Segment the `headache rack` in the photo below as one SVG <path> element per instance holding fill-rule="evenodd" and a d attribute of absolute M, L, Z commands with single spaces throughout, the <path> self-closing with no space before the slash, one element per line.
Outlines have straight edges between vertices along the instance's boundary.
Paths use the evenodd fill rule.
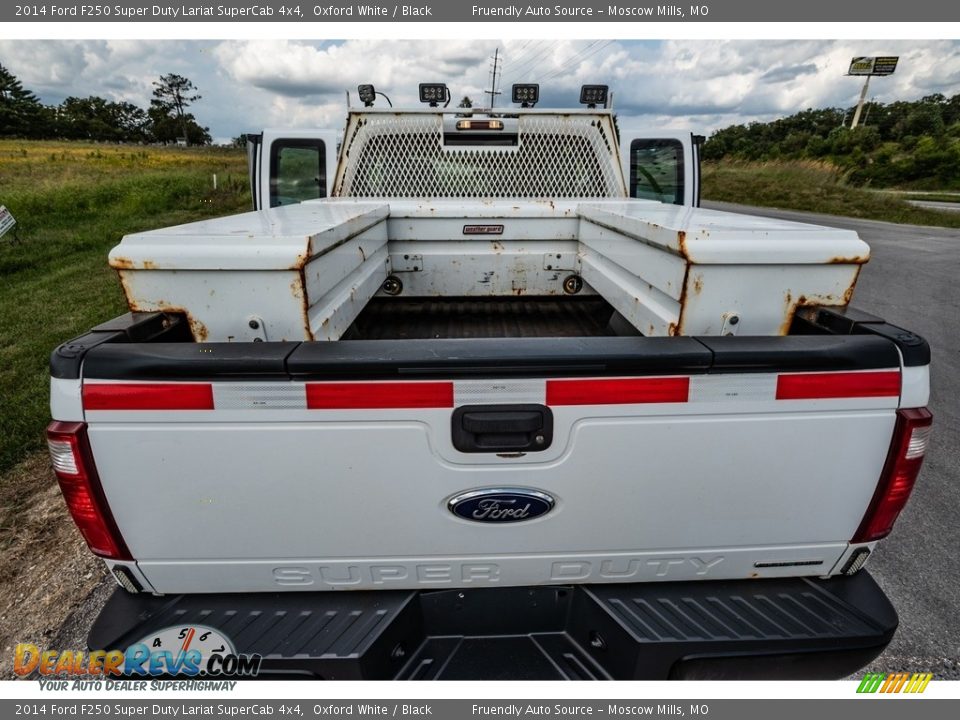
<path fill-rule="evenodd" d="M 619 157 L 618 143 L 611 113 L 605 110 L 574 110 L 566 111 L 512 110 L 508 116 L 467 114 L 462 110 L 361 110 L 349 114 L 333 196 L 364 198 L 510 198 L 529 199 L 622 198 L 626 193 Z M 485 130 L 464 129 L 466 119 L 483 120 L 502 117 L 501 129 L 490 131 L 483 122 L 473 124 Z M 496 142 L 497 132 L 505 141 Z"/>

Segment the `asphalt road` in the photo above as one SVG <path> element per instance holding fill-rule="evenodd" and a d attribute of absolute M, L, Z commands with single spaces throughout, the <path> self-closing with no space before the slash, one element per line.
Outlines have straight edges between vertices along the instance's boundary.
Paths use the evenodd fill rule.
<path fill-rule="evenodd" d="M 872 247 L 871 259 L 862 272 L 851 304 L 926 337 L 932 348 L 930 408 L 935 417 L 934 433 L 918 484 L 892 535 L 879 545 L 866 567 L 882 586 L 900 613 L 900 629 L 885 653 L 872 666 L 877 671 L 909 670 L 934 672 L 936 676 L 960 679 L 960 230 L 903 225 L 808 213 L 705 202 L 707 207 L 855 230 Z"/>
<path fill-rule="evenodd" d="M 892 535 L 880 545 L 867 566 L 897 607 L 901 620 L 900 630 L 887 650 L 870 668 L 879 672 L 906 671 L 933 672 L 937 678 L 960 679 L 960 431 L 960 230 L 901 225 L 823 215 L 704 202 L 707 207 L 856 230 L 872 249 L 872 259 L 862 272 L 852 304 L 926 337 L 933 348 L 931 409 L 935 416 L 935 431 L 918 486 Z M 115 585 L 109 576 L 55 635 L 59 647 L 84 647 L 88 629 Z"/>

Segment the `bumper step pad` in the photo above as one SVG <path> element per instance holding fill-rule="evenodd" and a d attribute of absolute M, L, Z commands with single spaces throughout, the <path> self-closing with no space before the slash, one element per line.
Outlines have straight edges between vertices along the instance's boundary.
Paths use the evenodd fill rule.
<path fill-rule="evenodd" d="M 348 679 L 545 679 L 782 678 L 843 677 L 876 657 L 891 639 L 898 623 L 896 613 L 872 578 L 863 571 L 855 576 L 822 581 L 799 578 L 760 580 L 415 591 L 191 595 L 157 597 L 116 591 L 95 623 L 87 640 L 91 649 L 122 649 L 166 627 L 200 625 L 216 628 L 232 640 L 238 652 L 262 655 L 261 677 Z"/>

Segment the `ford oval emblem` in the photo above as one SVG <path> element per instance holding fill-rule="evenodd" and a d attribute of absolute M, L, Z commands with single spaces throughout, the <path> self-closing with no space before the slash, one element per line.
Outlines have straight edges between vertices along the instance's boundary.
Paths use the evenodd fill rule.
<path fill-rule="evenodd" d="M 546 514 L 554 507 L 555 501 L 550 495 L 540 491 L 521 488 L 489 488 L 470 491 L 455 496 L 448 501 L 449 510 L 459 517 L 476 522 L 491 523 L 509 523 L 529 520 Z"/>

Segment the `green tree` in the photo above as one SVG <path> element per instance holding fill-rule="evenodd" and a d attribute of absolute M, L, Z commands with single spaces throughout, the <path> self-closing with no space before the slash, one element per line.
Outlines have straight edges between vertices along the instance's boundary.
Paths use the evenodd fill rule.
<path fill-rule="evenodd" d="M 944 133 L 945 127 L 941 110 L 938 105 L 931 103 L 923 103 L 917 105 L 902 121 L 902 135 L 930 136 L 938 137 Z"/>
<path fill-rule="evenodd" d="M 729 159 L 756 161 L 807 159 L 825 160 L 836 166 L 850 183 L 880 186 L 908 186 L 947 189 L 960 186 L 960 94 L 949 98 L 939 92 L 914 101 L 870 102 L 865 104 L 861 125 L 853 131 L 847 127 L 854 108 L 808 109 L 771 122 L 732 126 L 715 131 L 702 149 L 702 158 L 709 161 Z"/>
<path fill-rule="evenodd" d="M 68 139 L 79 139 L 120 142 L 141 142 L 147 139 L 147 127 L 149 118 L 144 110 L 129 102 L 113 102 L 97 96 L 84 98 L 68 97 L 56 110 L 56 122 L 57 134 Z"/>
<path fill-rule="evenodd" d="M 23 87 L 22 83 L 2 65 L 0 65 L 0 136 L 29 137 L 43 137 L 49 130 L 50 111 L 40 103 L 36 95 Z"/>
<path fill-rule="evenodd" d="M 187 108 L 196 101 L 202 99 L 201 95 L 194 93 L 197 89 L 189 79 L 177 74 L 162 75 L 159 81 L 154 82 L 153 98 L 149 112 L 153 128 L 153 133 L 156 139 L 165 142 L 176 141 L 178 137 L 183 138 L 187 144 L 209 144 L 211 140 L 207 128 L 201 128 L 192 114 L 187 112 Z"/>

